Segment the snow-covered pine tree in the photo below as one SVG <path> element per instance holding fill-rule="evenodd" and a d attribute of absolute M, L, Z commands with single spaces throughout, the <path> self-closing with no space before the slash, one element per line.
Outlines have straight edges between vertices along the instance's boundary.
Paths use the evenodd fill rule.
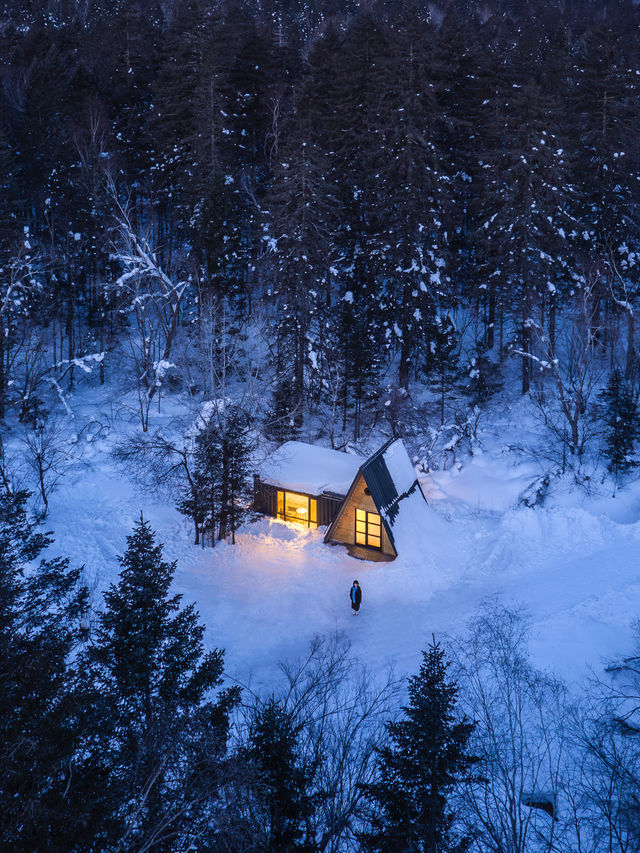
<path fill-rule="evenodd" d="M 380 372 L 392 351 L 390 328 L 387 298 L 381 293 L 379 229 L 385 217 L 377 191 L 376 160 L 380 155 L 380 145 L 378 96 L 386 85 L 383 64 L 387 43 L 381 23 L 369 9 L 361 9 L 342 31 L 330 26 L 311 57 L 318 66 L 313 68 L 310 86 L 322 101 L 322 110 L 312 108 L 312 117 L 320 129 L 322 142 L 331 155 L 332 178 L 339 206 L 333 237 L 335 249 L 332 296 L 320 317 L 318 340 L 326 344 L 320 369 L 325 369 L 323 384 L 329 391 L 331 405 L 340 405 L 343 433 L 350 427 L 354 440 L 359 439 L 364 412 L 379 396 Z"/>
<path fill-rule="evenodd" d="M 247 414 L 237 405 L 226 402 L 217 404 L 200 426 L 194 438 L 193 462 L 189 467 L 189 477 L 177 506 L 180 512 L 193 520 L 195 528 L 195 544 L 214 546 L 216 537 L 220 540 L 229 537 L 234 545 L 236 531 L 246 518 L 249 510 L 247 478 L 249 470 L 250 426 Z"/>
<path fill-rule="evenodd" d="M 82 733 L 77 723 L 80 698 L 75 679 L 73 656 L 85 634 L 84 620 L 88 605 L 88 591 L 80 585 L 81 569 L 70 569 L 67 559 L 43 558 L 33 565 L 51 541 L 48 535 L 37 532 L 26 511 L 27 492 L 3 493 L 0 499 L 0 847 L 17 851 L 50 850 L 53 838 L 57 849 L 75 849 L 77 821 L 68 821 L 69 790 L 73 788 L 76 771 L 74 753 Z M 79 820 L 84 804 L 80 804 L 75 817 Z"/>
<path fill-rule="evenodd" d="M 389 744 L 379 749 L 378 779 L 363 788 L 374 809 L 370 830 L 362 837 L 363 848 L 372 853 L 458 853 L 467 849 L 470 840 L 456 824 L 455 815 L 450 804 L 450 798 L 456 787 L 471 776 L 477 759 L 466 751 L 474 724 L 457 713 L 458 686 L 446 676 L 449 664 L 439 643 L 434 639 L 423 653 L 423 661 L 417 674 L 409 679 L 409 704 L 403 708 L 403 718 L 387 725 Z"/>
<path fill-rule="evenodd" d="M 640 152 L 635 125 L 638 82 L 637 70 L 640 63 L 635 32 L 602 24 L 588 33 L 578 59 L 574 85 L 571 89 L 568 114 L 573 118 L 571 124 L 576 152 L 573 180 L 580 191 L 580 212 L 581 226 L 587 239 L 590 258 L 599 262 L 600 275 L 593 289 L 593 327 L 595 340 L 606 344 L 608 314 L 622 316 L 627 328 L 625 379 L 631 381 L 635 359 L 635 325 L 634 308 L 638 299 L 638 286 L 633 259 L 640 251 L 640 230 L 634 213 L 640 187 Z"/>
<path fill-rule="evenodd" d="M 273 280 L 274 307 L 276 312 L 275 370 L 276 376 L 275 409 L 291 413 L 296 430 L 302 427 L 306 394 L 305 375 L 308 353 L 308 331 L 326 282 L 327 260 L 331 253 L 331 236 L 335 202 L 330 183 L 326 177 L 330 172 L 327 157 L 316 142 L 303 93 L 293 107 L 288 126 L 283 131 L 283 139 L 274 155 L 274 178 L 270 192 L 266 199 L 265 240 L 270 241 L 273 250 L 270 256 Z"/>
<path fill-rule="evenodd" d="M 485 310 L 485 323 L 491 331 L 486 340 L 493 342 L 495 324 L 499 325 L 501 346 L 505 321 L 511 315 L 516 333 L 515 349 L 521 360 L 521 390 L 527 394 L 531 383 L 535 328 L 542 325 L 545 307 L 554 312 L 558 285 L 568 277 L 569 256 L 573 250 L 569 236 L 574 226 L 569 160 L 562 132 L 561 101 L 552 97 L 554 81 L 545 79 L 545 65 L 537 76 L 529 73 L 529 69 L 539 66 L 537 41 L 533 32 L 522 33 L 520 51 L 516 54 L 505 49 L 485 82 L 489 88 L 478 112 L 478 121 L 483 130 L 478 140 L 479 156 L 473 246 L 477 258 L 475 280 L 479 300 Z"/>
<path fill-rule="evenodd" d="M 169 593 L 177 564 L 166 562 L 148 522 L 140 518 L 127 540 L 127 551 L 119 558 L 122 569 L 118 582 L 105 591 L 105 610 L 98 614 L 94 642 L 84 658 L 92 693 L 93 711 L 88 721 L 82 778 L 83 790 L 77 794 L 93 805 L 89 832 L 98 849 L 114 849 L 126 839 L 129 847 L 174 849 L 183 832 L 191 837 L 217 797 L 214 769 L 224 758 L 230 712 L 239 699 L 238 688 L 222 689 L 223 650 L 204 651 L 204 629 L 194 605 L 180 607 L 181 596 Z"/>
<path fill-rule="evenodd" d="M 250 502 L 248 488 L 250 437 L 250 422 L 248 416 L 239 406 L 226 405 L 219 423 L 218 444 L 221 471 L 219 495 L 219 515 L 218 538 L 222 540 L 230 536 L 232 544 L 235 544 L 235 533 L 250 513 Z"/>
<path fill-rule="evenodd" d="M 640 436 L 640 418 L 637 400 L 630 385 L 625 379 L 620 369 L 616 367 L 610 374 L 606 387 L 599 395 L 599 400 L 604 406 L 603 418 L 606 428 L 604 439 L 604 452 L 609 461 L 608 468 L 615 478 L 632 468 L 640 465 L 640 460 L 633 456 L 634 443 Z"/>
<path fill-rule="evenodd" d="M 459 336 L 449 313 L 435 316 L 431 332 L 429 344 L 424 359 L 424 371 L 430 379 L 432 387 L 438 392 L 440 409 L 440 423 L 444 426 L 445 416 L 445 400 L 447 388 L 457 375 L 458 370 L 457 357 L 459 341 Z"/>
<path fill-rule="evenodd" d="M 378 249 L 383 269 L 381 287 L 388 303 L 387 315 L 388 329 L 399 353 L 398 385 L 407 390 L 410 376 L 420 365 L 438 302 L 448 276 L 448 241 L 443 214 L 447 206 L 447 182 L 439 155 L 440 128 L 444 120 L 430 72 L 433 55 L 434 32 L 427 13 L 420 3 L 408 2 L 390 30 L 388 54 L 383 60 L 385 74 L 384 91 L 377 94 L 380 102 L 378 135 L 379 151 L 374 161 L 378 180 L 375 188 L 377 213 L 380 225 Z"/>

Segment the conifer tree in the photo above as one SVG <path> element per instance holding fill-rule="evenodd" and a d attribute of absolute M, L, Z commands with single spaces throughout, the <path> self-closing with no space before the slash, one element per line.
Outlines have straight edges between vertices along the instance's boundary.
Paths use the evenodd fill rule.
<path fill-rule="evenodd" d="M 637 401 L 629 384 L 624 378 L 620 370 L 616 367 L 610 375 L 606 388 L 599 394 L 599 399 L 606 407 L 604 418 L 606 429 L 604 441 L 606 455 L 609 460 L 608 470 L 616 477 L 632 468 L 639 465 L 640 461 L 632 456 L 635 441 L 640 437 L 640 418 Z"/>
<path fill-rule="evenodd" d="M 456 683 L 447 678 L 448 661 L 439 643 L 434 640 L 425 651 L 419 673 L 409 679 L 409 703 L 399 721 L 387 724 L 390 744 L 380 749 L 377 780 L 363 788 L 375 810 L 371 830 L 362 837 L 364 850 L 388 853 L 447 853 L 466 850 L 470 839 L 457 830 L 449 799 L 458 784 L 469 778 L 476 758 L 467 752 L 467 746 L 474 724 L 456 714 L 458 689 Z"/>
<path fill-rule="evenodd" d="M 249 424 L 247 416 L 237 405 L 221 405 L 195 437 L 194 466 L 182 497 L 177 506 L 179 511 L 193 520 L 195 528 L 195 543 L 205 545 L 205 539 L 214 547 L 216 537 L 221 540 L 230 535 L 232 544 L 235 544 L 235 533 L 248 514 L 247 488 L 249 441 Z"/>
<path fill-rule="evenodd" d="M 449 248 L 443 213 L 448 208 L 447 181 L 440 158 L 440 130 L 445 118 L 437 101 L 431 66 L 436 60 L 434 45 L 437 35 L 422 4 L 408 2 L 390 33 L 388 56 L 385 61 L 385 88 L 381 97 L 379 136 L 382 144 L 375 163 L 380 185 L 376 188 L 384 213 L 378 246 L 384 271 L 384 291 L 388 299 L 388 318 L 390 331 L 399 351 L 398 385 L 407 391 L 410 377 L 421 364 L 429 328 L 435 317 L 436 305 L 448 282 Z"/>
<path fill-rule="evenodd" d="M 84 796 L 97 803 L 89 830 L 97 840 L 97 849 L 112 849 L 126 840 L 130 849 L 175 849 L 177 839 L 204 814 L 218 792 L 206 782 L 215 775 L 210 769 L 224 759 L 230 711 L 239 699 L 236 687 L 211 693 L 222 684 L 223 651 L 216 649 L 205 654 L 203 643 L 204 628 L 193 605 L 180 608 L 180 595 L 169 593 L 176 565 L 165 561 L 148 522 L 141 518 L 128 538 L 127 551 L 119 558 L 122 569 L 119 581 L 105 593 L 105 610 L 98 615 L 95 641 L 85 660 L 92 681 L 94 709 L 84 771 Z"/>
<path fill-rule="evenodd" d="M 313 811 L 316 798 L 311 792 L 312 772 L 302 759 L 300 746 L 301 726 L 295 722 L 291 714 L 274 698 L 256 711 L 249 733 L 248 743 L 241 751 L 241 757 L 249 769 L 253 794 L 257 802 L 257 849 L 271 853 L 312 853 L 315 849 L 312 839 L 307 839 L 306 826 Z"/>
<path fill-rule="evenodd" d="M 445 397 L 448 384 L 455 377 L 457 365 L 456 354 L 459 338 L 450 315 L 446 314 L 436 316 L 431 334 L 431 340 L 426 354 L 424 368 L 439 396 L 441 425 L 444 425 Z"/>
<path fill-rule="evenodd" d="M 27 492 L 0 494 L 0 849 L 33 850 L 70 849 L 73 826 L 69 825 L 67 791 L 73 779 L 73 757 L 80 733 L 75 725 L 76 690 L 72 656 L 84 636 L 83 622 L 87 607 L 87 590 L 80 585 L 81 569 L 69 569 L 68 560 L 44 558 L 34 567 L 28 565 L 39 557 L 51 541 L 48 535 L 37 532 L 26 512 Z"/>

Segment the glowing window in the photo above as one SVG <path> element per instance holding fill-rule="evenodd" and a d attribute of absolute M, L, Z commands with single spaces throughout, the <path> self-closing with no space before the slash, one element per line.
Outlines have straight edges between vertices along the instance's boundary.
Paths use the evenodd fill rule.
<path fill-rule="evenodd" d="M 282 490 L 278 490 L 277 495 L 277 516 L 279 519 L 313 528 L 317 528 L 317 500 L 306 495 Z"/>
<path fill-rule="evenodd" d="M 364 545 L 370 547 L 381 548 L 381 519 L 378 514 L 369 512 L 361 509 L 356 509 L 355 514 L 355 540 L 356 544 Z"/>

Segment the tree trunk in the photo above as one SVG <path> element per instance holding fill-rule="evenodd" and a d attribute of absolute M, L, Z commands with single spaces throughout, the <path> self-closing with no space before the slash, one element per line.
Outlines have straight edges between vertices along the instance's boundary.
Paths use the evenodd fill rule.
<path fill-rule="evenodd" d="M 5 337 L 4 318 L 0 315 L 0 419 L 4 420 L 5 414 L 6 377 L 4 366 L 4 362 L 5 350 L 4 352 Z"/>
<path fill-rule="evenodd" d="M 550 296 L 548 321 L 549 339 L 549 350 L 552 359 L 555 355 L 556 319 L 556 298 L 554 292 Z"/>
<path fill-rule="evenodd" d="M 486 333 L 487 350 L 493 349 L 495 341 L 495 330 L 496 308 L 496 300 L 495 287 L 490 286 L 488 301 L 488 309 Z"/>
<path fill-rule="evenodd" d="M 630 381 L 633 375 L 634 361 L 634 316 L 632 310 L 628 308 L 627 313 L 627 348 L 626 355 L 625 372 L 624 376 L 625 380 Z"/>
<path fill-rule="evenodd" d="M 531 334 L 526 310 L 523 315 L 521 332 L 522 348 L 521 377 L 522 375 L 522 395 L 527 394 L 530 389 L 530 369 L 531 367 L 529 358 L 531 341 Z"/>
<path fill-rule="evenodd" d="M 400 361 L 398 369 L 398 385 L 405 390 L 408 390 L 409 384 L 410 353 L 407 338 L 407 332 L 404 328 L 403 333 L 400 357 Z"/>

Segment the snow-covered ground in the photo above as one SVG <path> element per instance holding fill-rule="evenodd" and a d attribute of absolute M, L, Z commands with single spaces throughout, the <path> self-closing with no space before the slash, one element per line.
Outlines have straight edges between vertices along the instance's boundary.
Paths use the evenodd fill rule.
<path fill-rule="evenodd" d="M 504 448 L 507 424 L 481 435 L 484 450 L 459 468 L 423 477 L 422 484 L 429 501 L 428 523 L 415 530 L 415 544 L 391 563 L 372 563 L 355 560 L 341 547 L 322 544 L 323 530 L 310 531 L 265 518 L 244 526 L 235 546 L 220 543 L 213 549 L 193 546 L 191 524 L 175 511 L 171 500 L 142 491 L 110 457 L 113 437 L 85 443 L 82 458 L 51 496 L 51 512 L 45 526 L 56 534 L 53 552 L 70 557 L 73 564 L 83 563 L 96 597 L 118 576 L 117 554 L 124 552 L 126 536 L 142 510 L 157 531 L 168 559 L 178 561 L 174 587 L 189 601 L 195 600 L 206 627 L 208 644 L 226 648 L 226 667 L 229 677 L 266 688 L 273 682 L 280 661 L 301 655 L 314 634 L 341 630 L 351 639 L 355 653 L 375 670 L 382 670 L 393 660 L 399 673 L 416 671 L 420 653 L 433 633 L 458 633 L 485 597 L 499 594 L 505 603 L 526 607 L 533 621 L 534 660 L 570 680 L 581 677 L 589 666 L 599 670 L 604 659 L 631 648 L 631 623 L 640 611 L 640 481 L 612 496 L 609 485 L 602 485 L 595 498 L 564 481 L 553 487 L 544 506 L 532 509 L 517 505 L 519 496 L 543 469 L 536 461 Z M 363 604 L 360 614 L 353 617 L 347 595 L 354 577 L 363 585 Z"/>

